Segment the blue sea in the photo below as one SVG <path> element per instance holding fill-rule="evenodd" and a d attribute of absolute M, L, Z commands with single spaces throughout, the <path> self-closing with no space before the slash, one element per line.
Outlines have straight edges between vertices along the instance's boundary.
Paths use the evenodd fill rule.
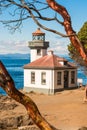
<path fill-rule="evenodd" d="M 23 71 L 23 66 L 28 63 L 30 62 L 30 60 L 29 56 L 25 55 L 20 56 L 19 54 L 19 57 L 16 53 L 16 55 L 10 55 L 12 56 L 8 55 L 2 55 L 1 54 L 0 59 L 5 66 L 9 73 L 13 79 L 16 87 L 18 89 L 22 89 L 24 85 L 23 82 L 23 76 L 24 78 Z M 5 95 L 6 94 L 4 90 L 1 88 L 0 89 L 0 94 Z"/>
<path fill-rule="evenodd" d="M 18 89 L 22 89 L 24 85 L 23 82 L 24 82 L 23 79 L 24 78 L 23 71 L 23 66 L 28 63 L 30 62 L 30 58 L 29 54 L 23 55 L 19 54 L 15 54 L 15 55 L 10 54 L 8 55 L 0 55 L 0 59 L 3 63 L 13 79 L 15 83 L 16 88 Z M 82 78 L 83 80 L 83 84 L 84 86 L 87 82 L 87 78 L 83 71 L 80 69 L 78 69 L 78 76 L 77 74 L 78 78 Z M 0 89 L 0 94 L 5 95 L 6 95 L 5 91 L 1 88 Z M 63 57 L 65 58 L 71 62 L 72 60 L 68 57 Z"/>

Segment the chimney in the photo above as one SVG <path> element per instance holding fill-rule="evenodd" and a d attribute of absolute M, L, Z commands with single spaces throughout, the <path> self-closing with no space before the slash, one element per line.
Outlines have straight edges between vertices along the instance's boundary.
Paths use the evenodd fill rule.
<path fill-rule="evenodd" d="M 53 55 L 53 51 L 51 50 L 49 50 L 48 53 L 48 55 Z"/>

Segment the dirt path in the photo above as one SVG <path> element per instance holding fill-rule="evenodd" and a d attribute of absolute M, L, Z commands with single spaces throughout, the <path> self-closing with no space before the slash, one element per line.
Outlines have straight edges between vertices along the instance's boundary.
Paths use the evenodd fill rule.
<path fill-rule="evenodd" d="M 57 128 L 59 128 L 63 130 L 76 130 L 81 127 L 83 126 L 87 127 L 87 103 L 84 103 L 83 98 L 84 100 L 84 95 L 85 91 L 81 89 L 76 89 L 78 90 L 67 90 L 60 92 L 55 95 L 42 95 L 34 94 L 36 95 L 31 94 L 31 97 L 36 103 L 43 116 L 45 116 L 45 117 L 51 124 Z"/>

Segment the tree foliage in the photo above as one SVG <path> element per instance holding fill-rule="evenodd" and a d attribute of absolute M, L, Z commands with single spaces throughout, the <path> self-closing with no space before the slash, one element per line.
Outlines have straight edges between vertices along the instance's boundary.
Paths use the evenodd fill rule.
<path fill-rule="evenodd" d="M 87 23 L 86 21 L 78 33 L 78 35 L 79 39 L 83 46 L 85 52 L 87 53 Z"/>
<path fill-rule="evenodd" d="M 70 57 L 76 61 L 76 63 L 82 66 L 86 67 L 87 66 L 80 55 L 79 54 L 75 47 L 71 44 L 73 43 L 70 43 L 68 46 L 69 53 Z M 77 34 L 80 41 L 83 47 L 85 53 L 87 54 L 87 22 L 85 22 L 78 33 L 79 34 Z"/>

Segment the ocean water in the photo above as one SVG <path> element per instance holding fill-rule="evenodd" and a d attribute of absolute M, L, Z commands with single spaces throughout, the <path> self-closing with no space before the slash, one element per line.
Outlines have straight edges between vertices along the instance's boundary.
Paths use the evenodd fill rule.
<path fill-rule="evenodd" d="M 0 56 L 0 60 L 2 61 L 9 73 L 13 79 L 15 83 L 16 88 L 18 89 L 22 89 L 24 85 L 23 82 L 24 82 L 23 79 L 24 78 L 23 71 L 23 66 L 31 61 L 30 60 L 29 56 L 26 57 L 26 54 L 25 56 L 21 57 L 23 56 L 19 56 L 19 58 L 15 56 L 9 56 L 11 57 L 8 56 L 4 57 L 6 56 L 2 57 L 4 56 Z M 78 70 L 77 77 L 83 79 L 83 85 L 87 84 L 87 78 L 83 71 L 79 68 Z M 0 87 L 0 94 L 6 95 L 5 91 Z M 65 58 L 69 61 L 72 62 L 72 60 L 68 57 L 63 57 Z"/>
<path fill-rule="evenodd" d="M 5 66 L 9 73 L 13 79 L 15 84 L 15 87 L 18 89 L 22 89 L 24 85 L 23 82 L 23 66 L 28 63 L 30 62 L 29 58 L 25 59 L 26 58 L 22 59 L 14 58 L 9 57 L 11 58 L 7 57 L 9 58 L 5 57 L 7 58 L 2 58 L 0 59 Z M 0 94 L 6 95 L 4 94 L 6 94 L 4 90 L 0 87 Z"/>

